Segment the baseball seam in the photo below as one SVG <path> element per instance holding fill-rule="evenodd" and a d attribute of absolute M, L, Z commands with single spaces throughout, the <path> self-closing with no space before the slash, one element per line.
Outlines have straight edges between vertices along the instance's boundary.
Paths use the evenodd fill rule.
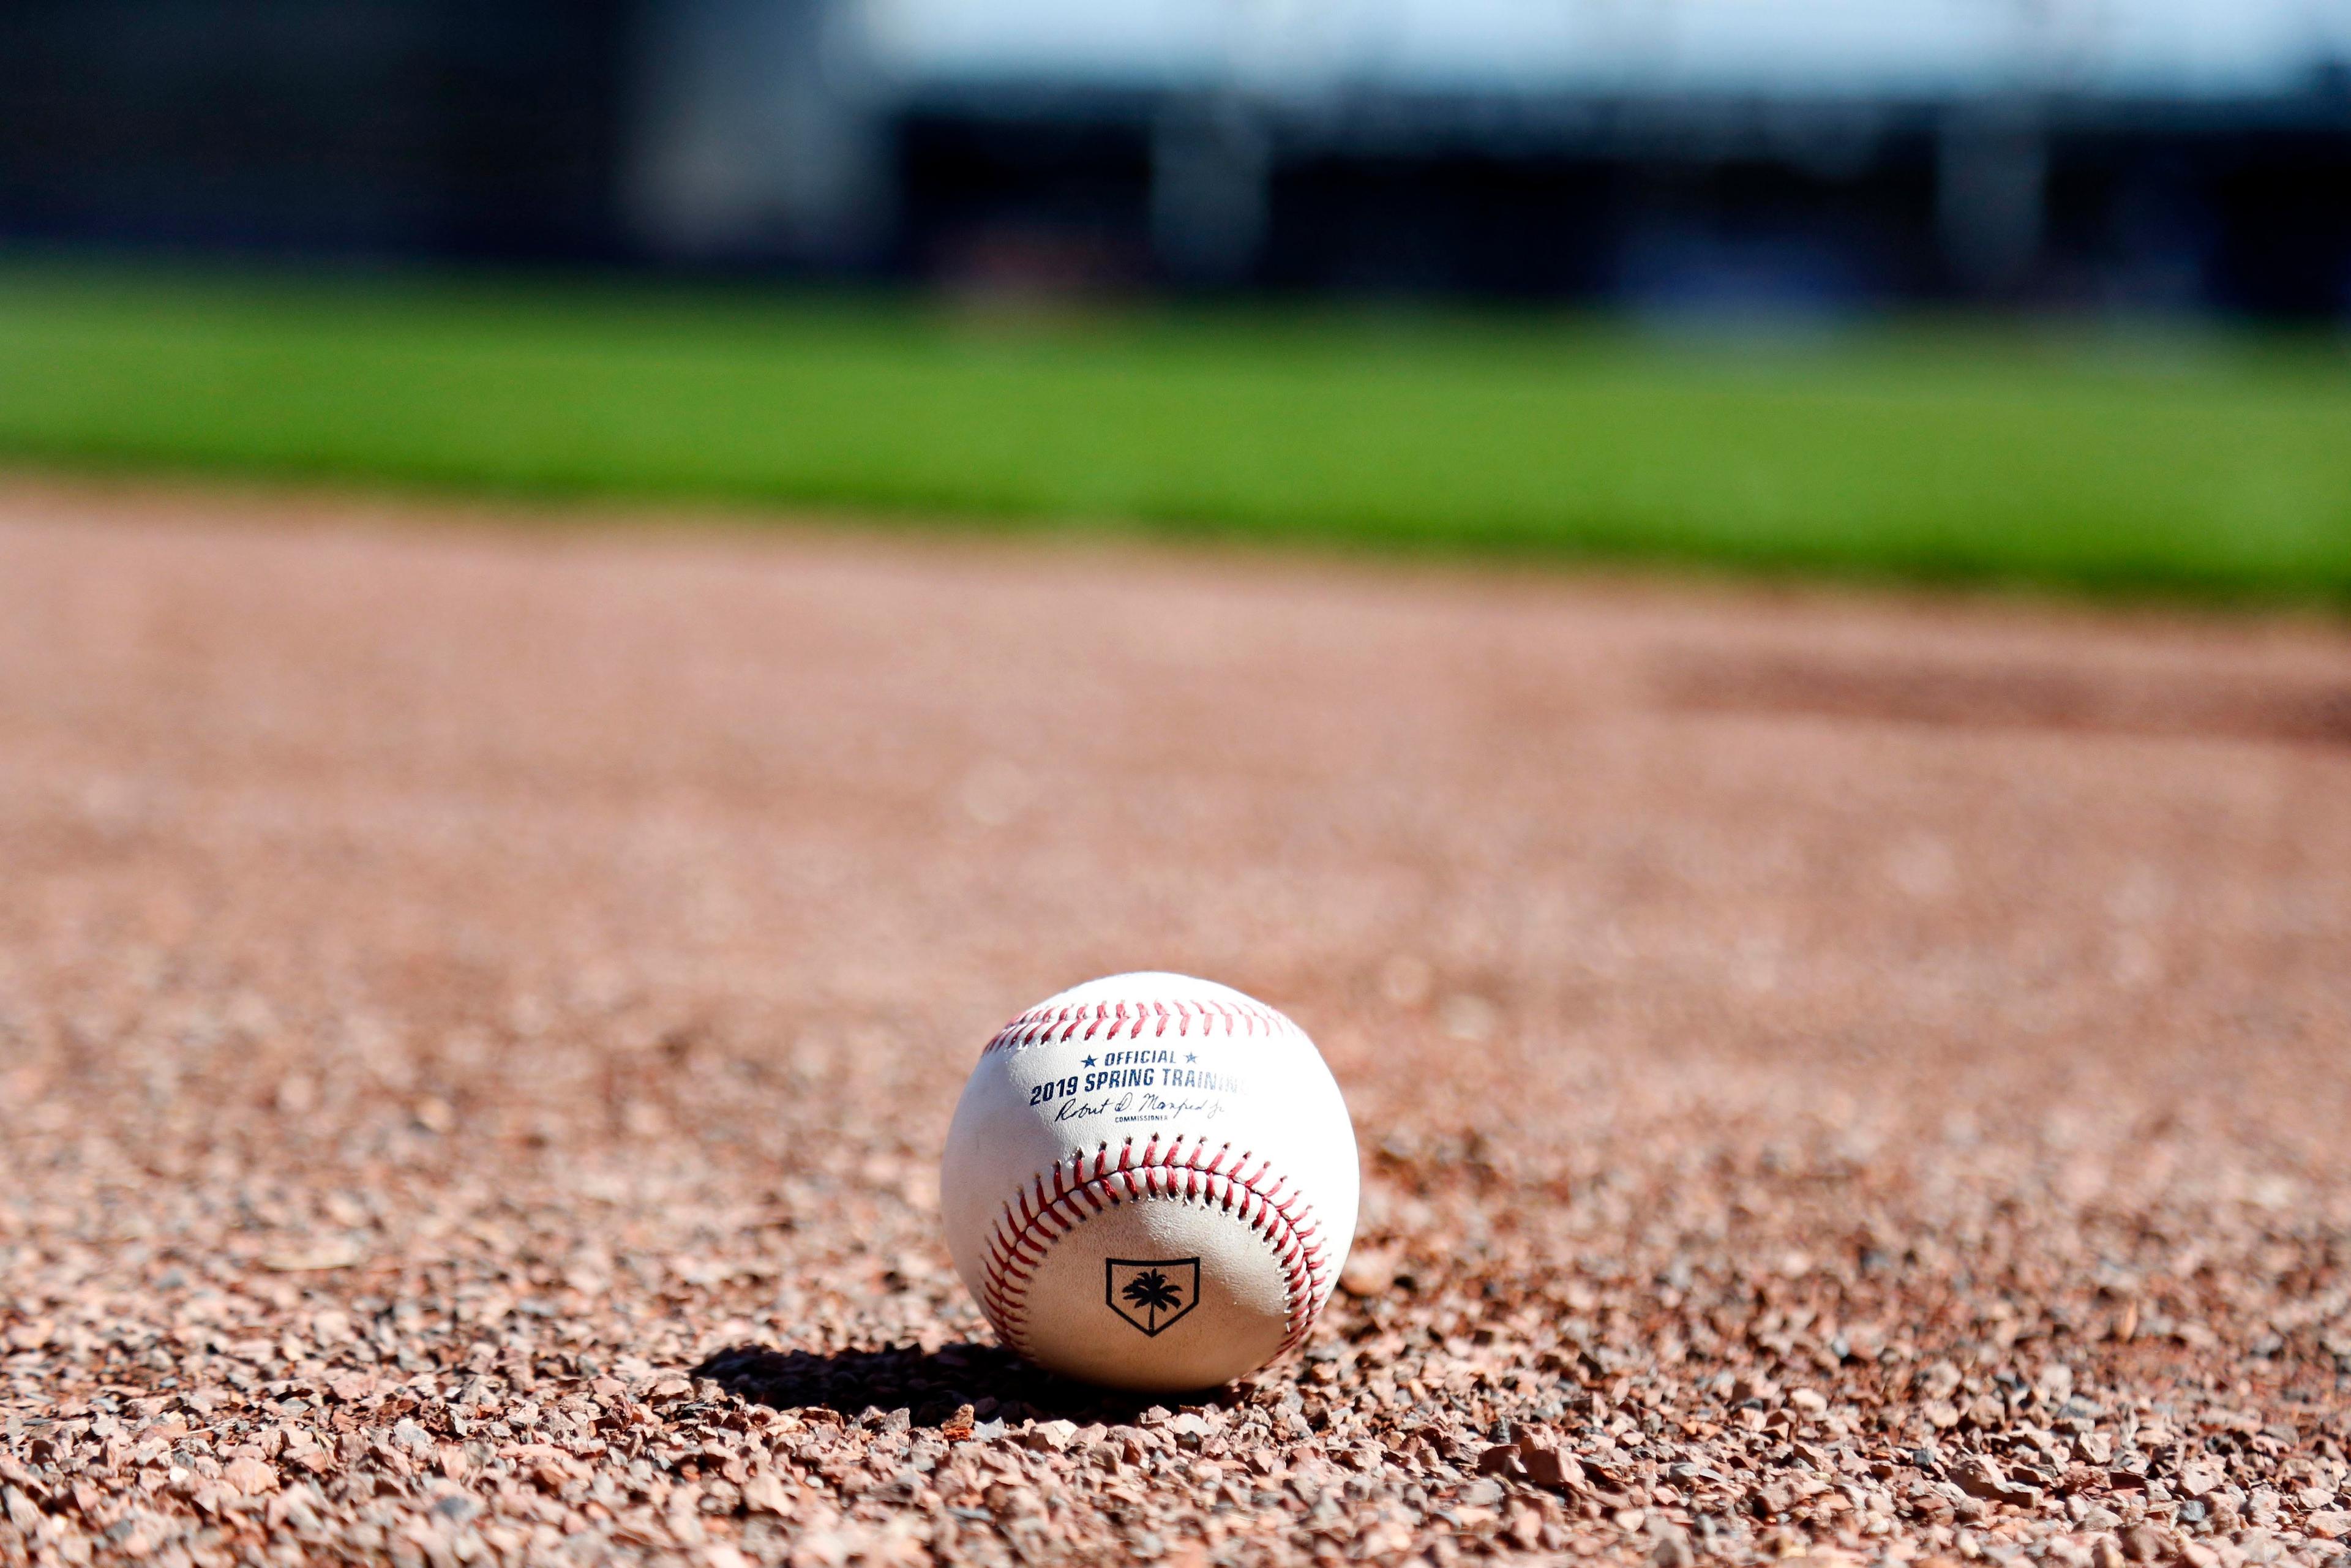
<path fill-rule="evenodd" d="M 1188 1036 L 1196 1024 L 1204 1031 L 1218 1024 L 1228 1035 L 1261 1036 L 1298 1032 L 1296 1024 L 1277 1010 L 1250 1001 L 1198 1001 L 1189 999 L 1089 1003 L 1032 1009 L 1007 1023 L 983 1050 L 983 1054 L 1072 1040 L 1142 1039 L 1147 1027 L 1155 1039 L 1173 1031 L 1180 1038 Z"/>
<path fill-rule="evenodd" d="M 1054 1243 L 1093 1216 L 1126 1201 L 1155 1199 L 1214 1205 L 1237 1217 L 1270 1246 L 1284 1275 L 1286 1336 L 1276 1354 L 1287 1354 L 1303 1340 L 1327 1297 L 1331 1269 L 1311 1207 L 1266 1161 L 1226 1145 L 1214 1147 L 1178 1134 L 1163 1146 L 1156 1134 L 1139 1152 L 1129 1138 L 1114 1155 L 1106 1142 L 1090 1155 L 1081 1149 L 1037 1176 L 1004 1207 L 983 1259 L 982 1304 L 994 1326 L 1015 1351 L 1030 1354 L 1025 1333 L 1028 1288 Z"/>

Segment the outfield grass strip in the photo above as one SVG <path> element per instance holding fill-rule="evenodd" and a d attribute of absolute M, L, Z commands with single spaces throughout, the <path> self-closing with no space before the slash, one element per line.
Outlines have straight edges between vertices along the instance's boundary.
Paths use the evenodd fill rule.
<path fill-rule="evenodd" d="M 2351 602 L 2351 357 L 2341 340 L 2065 332 L 1954 324 L 1863 327 L 1775 340 L 1675 337 L 1564 317 L 1253 308 L 1008 314 L 910 301 L 558 282 L 335 280 L 16 268 L 0 271 L 0 455 L 50 465 L 347 481 L 502 494 L 830 507 L 1393 550 L 1673 560 L 1712 567 Z"/>

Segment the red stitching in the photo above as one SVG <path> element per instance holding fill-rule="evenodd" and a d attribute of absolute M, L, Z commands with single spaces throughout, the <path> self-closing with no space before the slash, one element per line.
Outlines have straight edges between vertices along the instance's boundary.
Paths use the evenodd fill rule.
<path fill-rule="evenodd" d="M 1228 1033 L 1270 1036 L 1297 1027 L 1280 1012 L 1255 1002 L 1200 1001 L 1179 999 L 1131 1003 L 1123 1001 L 1034 1008 L 1008 1021 L 985 1047 L 983 1053 L 1078 1039 L 1092 1040 L 1107 1028 L 1108 1038 L 1115 1039 L 1122 1032 L 1139 1040 L 1146 1024 L 1157 1020 L 1155 1033 L 1164 1035 L 1172 1016 L 1179 1037 L 1187 1036 L 1193 1021 L 1221 1023 Z"/>
<path fill-rule="evenodd" d="M 1028 1355 L 1026 1295 L 1032 1277 L 1055 1242 L 1092 1217 L 1129 1198 L 1151 1197 L 1221 1205 L 1270 1244 L 1284 1274 L 1286 1335 L 1277 1355 L 1297 1347 L 1319 1315 L 1331 1281 L 1312 1207 L 1296 1194 L 1284 1194 L 1288 1179 L 1272 1176 L 1270 1162 L 1259 1158 L 1254 1174 L 1246 1169 L 1252 1155 L 1194 1140 L 1188 1158 L 1181 1155 L 1186 1140 L 1179 1134 L 1162 1149 L 1155 1133 L 1138 1158 L 1130 1138 L 1121 1145 L 1114 1166 L 1107 1144 L 1090 1155 L 1081 1149 L 1052 1167 L 1052 1193 L 1049 1198 L 1042 1171 L 1034 1178 L 1035 1207 L 1025 1187 L 1004 1205 L 984 1260 L 981 1303 L 993 1326 L 1014 1350 Z"/>

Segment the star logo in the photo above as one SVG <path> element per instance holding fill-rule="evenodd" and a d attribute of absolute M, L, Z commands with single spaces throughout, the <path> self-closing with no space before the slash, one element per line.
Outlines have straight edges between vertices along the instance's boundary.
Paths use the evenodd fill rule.
<path fill-rule="evenodd" d="M 1186 1059 L 1187 1064 L 1192 1063 L 1196 1063 L 1197 1058 L 1196 1053 L 1187 1053 Z"/>
<path fill-rule="evenodd" d="M 1082 1059 L 1082 1066 L 1092 1069 L 1096 1063 L 1096 1058 L 1090 1055 Z"/>

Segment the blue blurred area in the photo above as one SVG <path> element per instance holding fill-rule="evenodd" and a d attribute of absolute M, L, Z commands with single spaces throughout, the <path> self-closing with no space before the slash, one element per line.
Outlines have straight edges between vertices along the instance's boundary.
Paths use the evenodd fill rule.
<path fill-rule="evenodd" d="M 1941 301 L 2162 315 L 2220 312 L 2336 320 L 2351 313 L 2351 0 L 6 0 L 0 4 L 0 240 L 182 253 L 555 262 L 894 279 L 985 292 L 1267 290 L 1549 298 L 1661 312 L 1798 317 Z"/>

